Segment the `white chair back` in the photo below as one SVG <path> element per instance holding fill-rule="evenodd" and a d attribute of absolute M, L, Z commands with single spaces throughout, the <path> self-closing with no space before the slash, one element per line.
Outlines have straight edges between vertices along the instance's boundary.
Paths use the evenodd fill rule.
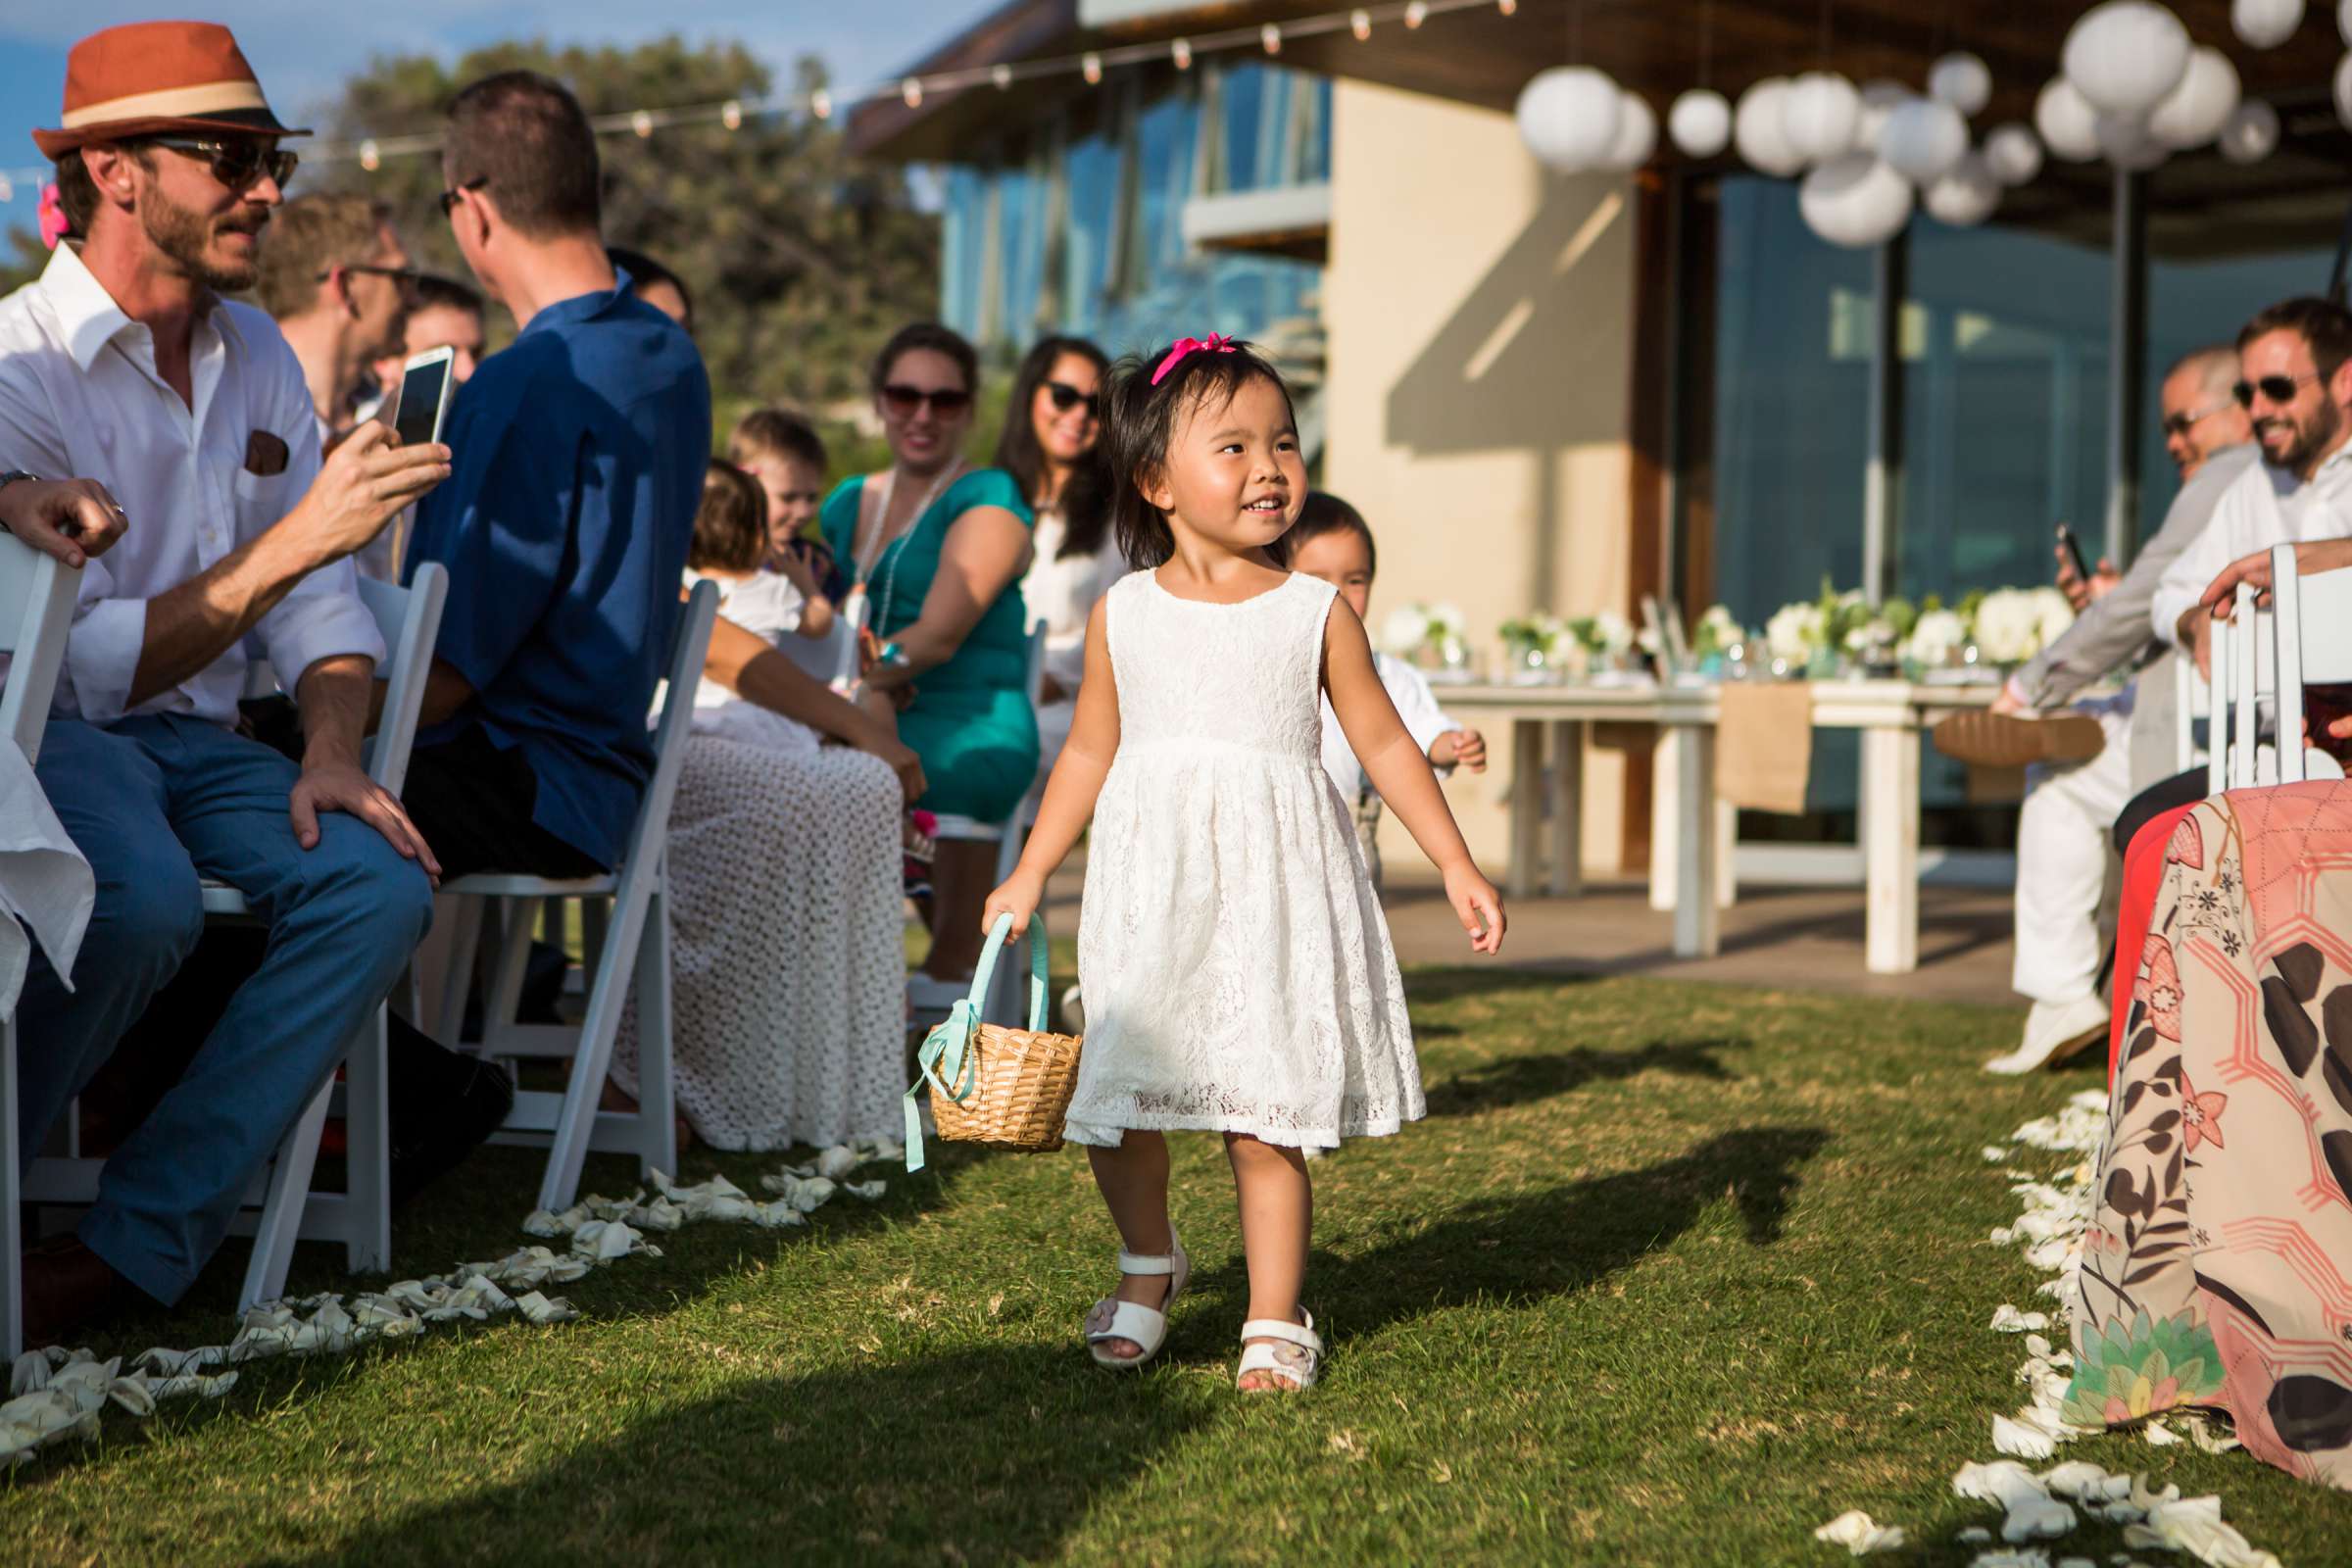
<path fill-rule="evenodd" d="M 387 689 L 368 761 L 368 773 L 377 784 L 396 795 L 402 790 L 426 689 L 448 584 L 448 568 L 437 563 L 420 563 L 407 587 L 363 576 L 359 583 L 360 597 L 375 620 L 387 649 Z"/>
<path fill-rule="evenodd" d="M 14 740 L 28 760 L 36 758 L 62 665 L 81 572 L 7 534 L 0 534 L 0 653 L 9 656 L 4 689 L 0 689 L 0 733 Z"/>
<path fill-rule="evenodd" d="M 2352 682 L 2352 628 L 2345 623 L 2352 611 L 2352 572 L 2299 580 L 2291 544 L 2272 551 L 2273 586 L 2269 605 L 2258 605 L 2251 586 L 2238 586 L 2231 620 L 2217 623 L 2214 634 L 2212 746 L 2208 776 L 2212 792 L 2343 776 L 2341 766 L 2328 754 L 2300 744 L 2305 685 Z"/>
<path fill-rule="evenodd" d="M 2298 573 L 2294 546 L 2282 545 L 2273 549 L 2273 624 L 2280 735 L 2283 744 L 2290 725 L 2300 723 L 2305 713 L 2305 688 L 2314 685 L 2337 686 L 2352 683 L 2352 571 L 2328 572 L 2304 580 Z M 2280 782 L 2298 782 L 2307 778 L 2340 776 L 2340 770 L 2327 752 L 2284 743 L 2280 749 Z"/>
<path fill-rule="evenodd" d="M 2209 724 L 2211 710 L 2211 690 L 2205 677 L 2198 672 L 2193 660 L 2184 650 L 2169 656 L 2176 687 L 2175 704 L 2176 772 L 2185 772 L 2210 760 L 2200 726 Z"/>

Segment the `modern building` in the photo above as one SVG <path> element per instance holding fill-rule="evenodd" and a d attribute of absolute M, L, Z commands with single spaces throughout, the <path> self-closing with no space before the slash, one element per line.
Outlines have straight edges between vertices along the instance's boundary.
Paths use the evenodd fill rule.
<path fill-rule="evenodd" d="M 2172 0 L 2197 42 L 2219 46 L 2284 123 L 2280 149 L 2251 169 L 2201 151 L 2134 175 L 2054 160 L 1982 226 L 1951 228 L 1923 215 L 1878 250 L 1839 250 L 1805 227 L 1793 183 L 1671 149 L 1632 176 L 1550 174 L 1524 151 L 1510 110 L 1529 77 L 1578 51 L 1658 111 L 1694 84 L 1736 94 L 1754 79 L 1821 67 L 1920 86 L 1937 54 L 1966 47 L 1990 65 L 1996 92 L 1975 130 L 2031 116 L 2081 4 L 1841 0 L 1827 14 L 1812 0 L 1532 0 L 1428 12 L 1416 27 L 1386 6 L 1365 31 L 1308 24 L 1263 47 L 1175 62 L 1174 41 L 1325 16 L 1331 0 L 1012 0 L 907 65 L 922 74 L 1164 42 L 1170 55 L 1144 64 L 867 104 L 851 124 L 859 151 L 949 168 L 944 313 L 1005 353 L 1050 327 L 1087 331 L 1114 350 L 1203 328 L 1272 339 L 1313 385 L 1304 431 L 1320 482 L 1365 510 L 1382 541 L 1375 608 L 1437 599 L 1461 605 L 1483 649 L 1501 620 L 1534 610 L 1629 612 L 1648 593 L 1695 610 L 1720 600 L 1751 626 L 1824 583 L 1915 597 L 2047 581 L 2057 521 L 2124 560 L 2176 489 L 2154 425 L 2155 384 L 2175 355 L 2230 334 L 2261 304 L 2325 287 L 2345 215 L 2348 139 L 2330 106 L 2328 81 L 2342 51 L 2331 7 L 2314 6 L 2295 39 L 2260 54 L 2233 41 L 2227 0 Z M 1632 868 L 1647 857 L 1649 736 L 1601 731 L 1585 765 L 1587 863 Z M 1821 741 L 1809 817 L 1743 823 L 1743 837 L 1851 842 L 1854 797 L 1851 742 Z M 1957 772 L 1929 768 L 1930 843 L 2005 847 L 2008 814 L 1970 807 Z M 1482 857 L 1502 851 L 1501 769 L 1448 790 Z M 1751 872 L 1835 870 L 1840 856 L 1749 844 Z"/>

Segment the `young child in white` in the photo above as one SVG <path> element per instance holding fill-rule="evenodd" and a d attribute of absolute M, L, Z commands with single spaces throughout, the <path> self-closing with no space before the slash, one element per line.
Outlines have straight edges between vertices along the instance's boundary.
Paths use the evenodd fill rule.
<path fill-rule="evenodd" d="M 1376 565 L 1376 548 L 1368 525 L 1354 507 L 1326 491 L 1310 492 L 1298 518 L 1280 544 L 1291 570 L 1331 583 L 1360 622 L 1365 617 Z M 1444 712 L 1425 676 L 1402 660 L 1375 650 L 1374 668 L 1407 731 L 1442 776 L 1458 764 L 1483 774 L 1487 760 L 1484 736 Z M 1376 834 L 1383 807 L 1348 743 L 1334 709 L 1326 698 L 1322 708 L 1322 763 L 1352 810 L 1357 840 L 1376 893 L 1384 880 Z"/>
<path fill-rule="evenodd" d="M 1094 607 L 1074 722 L 1017 869 L 987 901 L 984 924 L 1007 914 L 1024 930 L 1053 871 L 1093 818 L 1078 952 L 1089 1028 L 1064 1136 L 1084 1146 L 1122 1241 L 1120 1286 L 1088 1313 L 1083 1331 L 1095 1360 L 1108 1367 L 1140 1366 L 1159 1348 L 1191 1266 L 1169 1221 L 1167 1129 L 1221 1131 L 1237 1184 L 1250 1297 L 1236 1386 L 1244 1391 L 1303 1389 L 1315 1381 L 1324 1348 L 1301 1301 L 1312 1198 L 1302 1151 L 1395 1131 L 1425 1109 L 1397 966 L 1340 795 L 1321 768 L 1319 705 L 1326 694 L 1365 772 L 1444 874 L 1446 891 L 1477 953 L 1497 952 L 1504 930 L 1500 898 L 1475 867 L 1429 766 L 1380 684 L 1361 623 L 1328 584 L 1281 569 L 1266 551 L 1296 520 L 1307 491 L 1289 396 L 1277 373 L 1246 345 L 1211 336 L 1117 368 L 1103 436 L 1119 487 L 1114 526 L 1136 570 Z"/>

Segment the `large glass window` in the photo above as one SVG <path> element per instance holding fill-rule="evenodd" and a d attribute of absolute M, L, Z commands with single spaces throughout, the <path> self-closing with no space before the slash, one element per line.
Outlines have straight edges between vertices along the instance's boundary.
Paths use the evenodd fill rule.
<path fill-rule="evenodd" d="M 1045 267 L 1045 182 L 1038 170 L 1026 165 L 1006 169 L 994 175 L 999 194 L 1000 297 L 989 334 L 1003 341 L 1022 341 L 1035 331 L 1039 318 Z"/>
<path fill-rule="evenodd" d="M 982 334 L 981 288 L 985 268 L 986 222 L 990 180 L 983 171 L 970 166 L 956 165 L 947 170 L 942 212 L 942 320 L 968 335 Z"/>
<path fill-rule="evenodd" d="M 1063 155 L 1062 176 L 1065 183 L 1065 220 L 1061 237 L 1060 303 L 1065 324 L 1074 331 L 1090 333 L 1107 302 L 1113 261 L 1120 157 L 1118 148 L 1108 135 L 1098 129 L 1071 140 Z"/>

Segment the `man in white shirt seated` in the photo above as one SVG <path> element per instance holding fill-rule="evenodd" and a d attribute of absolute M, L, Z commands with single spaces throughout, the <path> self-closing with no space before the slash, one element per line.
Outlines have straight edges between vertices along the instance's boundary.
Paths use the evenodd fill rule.
<path fill-rule="evenodd" d="M 312 404 L 295 358 L 266 315 L 219 296 L 251 285 L 260 239 L 295 162 L 248 66 L 223 27 L 176 21 L 117 27 L 83 40 L 70 54 L 62 129 L 35 132 L 80 244 L 61 243 L 40 278 L 0 302 L 0 454 L 40 473 L 90 475 L 128 514 L 122 541 L 88 564 L 37 771 L 47 797 L 97 875 L 97 905 L 71 985 L 36 956 L 20 1002 L 20 1131 L 26 1156 L 198 941 L 204 878 L 235 887 L 268 929 L 268 956 L 157 1107 L 110 1155 L 77 1239 L 28 1254 L 24 1276 L 28 1343 L 50 1343 L 137 1291 L 169 1304 L 183 1294 L 221 1241 L 250 1182 L 404 966 L 429 917 L 432 858 L 394 798 L 372 785 L 360 760 L 380 641 L 346 559 L 448 472 L 446 448 L 396 449 L 379 425 L 350 437 L 322 466 Z M 305 752 L 299 764 L 234 732 L 249 637 L 301 697 Z"/>
<path fill-rule="evenodd" d="M 2207 590 L 2231 564 L 2282 544 L 2352 537 L 2352 314 L 2328 300 L 2302 297 L 2269 307 L 2252 318 L 2237 336 L 2241 375 L 2232 391 L 2249 416 L 2264 460 L 2233 482 L 2217 504 L 2213 523 L 2165 574 L 2151 604 L 2152 631 L 2210 672 L 2212 614 L 2201 602 Z M 2134 833 L 2156 817 L 2208 795 L 2207 771 L 2200 766 L 2142 791 L 2124 810 L 2114 832 L 2118 851 L 2127 850 Z"/>

